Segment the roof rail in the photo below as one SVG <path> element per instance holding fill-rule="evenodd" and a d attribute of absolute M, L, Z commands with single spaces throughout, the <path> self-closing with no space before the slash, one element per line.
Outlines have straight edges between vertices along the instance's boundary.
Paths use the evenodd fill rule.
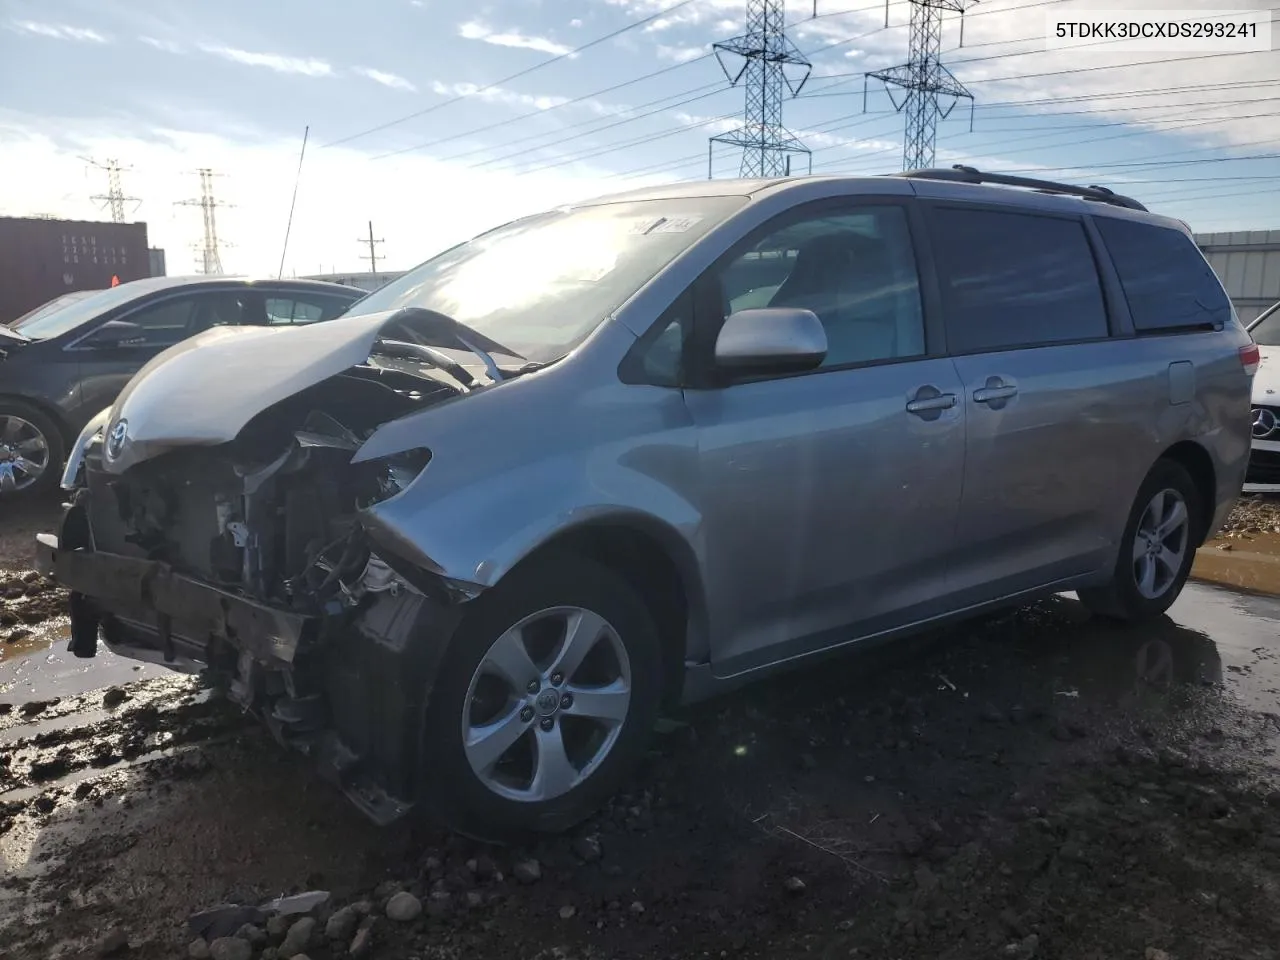
<path fill-rule="evenodd" d="M 895 174 L 900 177 L 980 184 L 993 184 L 1028 188 L 1040 192 L 1076 196 L 1081 198 L 1146 212 L 1147 208 L 1137 200 L 1115 193 L 1107 187 L 1092 185 L 1086 187 L 996 173 L 982 172 L 972 167 L 957 164 L 950 169 L 924 169 Z"/>

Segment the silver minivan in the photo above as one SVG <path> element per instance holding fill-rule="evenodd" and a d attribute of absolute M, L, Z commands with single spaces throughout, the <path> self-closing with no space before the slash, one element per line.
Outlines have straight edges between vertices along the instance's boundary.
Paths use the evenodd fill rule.
<path fill-rule="evenodd" d="M 1196 549 L 1224 520 L 1240 491 L 1250 452 L 1250 387 L 1259 354 L 1186 227 L 1109 191 L 954 169 L 885 177 L 694 182 L 612 196 L 517 220 L 440 254 L 323 326 L 215 328 L 154 358 L 77 440 L 63 481 L 71 500 L 58 532 L 38 538 L 42 567 L 71 589 L 72 653 L 91 658 L 101 642 L 119 654 L 209 673 L 382 823 L 418 807 L 473 836 L 496 839 L 567 828 L 589 816 L 629 774 L 663 705 L 695 700 L 816 657 L 1066 590 L 1099 614 L 1134 621 L 1161 616 L 1182 590 Z"/>

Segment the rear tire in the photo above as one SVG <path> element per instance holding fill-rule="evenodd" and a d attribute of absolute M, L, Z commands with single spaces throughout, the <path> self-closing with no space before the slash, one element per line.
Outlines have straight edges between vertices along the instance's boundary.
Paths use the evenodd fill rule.
<path fill-rule="evenodd" d="M 516 570 L 479 599 L 457 629 L 433 686 L 427 710 L 419 797 L 450 828 L 483 842 L 514 842 L 533 834 L 562 832 L 585 820 L 617 790 L 643 755 L 661 704 L 662 664 L 660 641 L 652 618 L 638 594 L 611 570 L 573 554 L 546 555 Z"/>
<path fill-rule="evenodd" d="M 1126 622 L 1138 623 L 1161 617 L 1177 599 L 1190 573 L 1200 532 L 1203 528 L 1204 506 L 1195 483 L 1184 467 L 1172 460 L 1158 460 L 1140 487 L 1119 545 L 1119 554 L 1109 585 L 1077 591 L 1079 599 L 1092 613 Z"/>
<path fill-rule="evenodd" d="M 57 424 L 38 408 L 23 401 L 0 401 L 0 500 L 40 497 L 57 486 L 65 458 L 65 441 Z"/>

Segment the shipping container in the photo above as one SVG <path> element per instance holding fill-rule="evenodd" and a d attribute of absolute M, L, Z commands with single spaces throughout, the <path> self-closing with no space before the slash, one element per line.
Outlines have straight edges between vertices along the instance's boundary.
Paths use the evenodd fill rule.
<path fill-rule="evenodd" d="M 145 223 L 121 223 L 0 217 L 0 322 L 7 323 L 36 307 L 68 292 L 108 288 L 115 282 L 122 283 L 150 276 L 151 264 Z"/>

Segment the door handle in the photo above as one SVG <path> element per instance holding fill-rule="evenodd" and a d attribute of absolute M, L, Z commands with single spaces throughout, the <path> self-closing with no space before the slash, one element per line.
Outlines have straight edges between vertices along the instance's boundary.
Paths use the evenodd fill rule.
<path fill-rule="evenodd" d="M 973 400 L 978 403 L 988 404 L 1001 402 L 1014 396 L 1019 392 L 1016 385 L 1004 382 L 1000 377 L 989 377 L 983 387 L 976 389 L 973 393 Z"/>
<path fill-rule="evenodd" d="M 921 386 L 916 392 L 913 398 L 907 402 L 906 407 L 907 412 L 928 420 L 936 419 L 940 416 L 942 411 L 954 407 L 957 401 L 954 393 L 941 393 L 935 386 Z"/>

